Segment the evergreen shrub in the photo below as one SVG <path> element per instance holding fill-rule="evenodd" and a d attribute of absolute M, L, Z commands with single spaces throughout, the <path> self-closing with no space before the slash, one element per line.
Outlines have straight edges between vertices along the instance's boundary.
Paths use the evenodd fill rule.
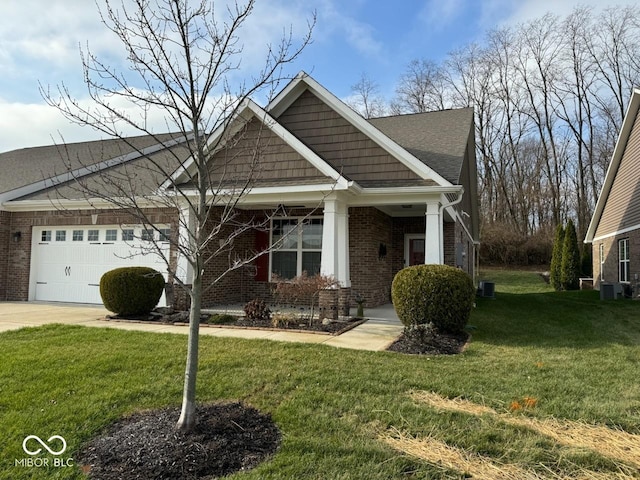
<path fill-rule="evenodd" d="M 106 272 L 100 279 L 100 292 L 103 303 L 106 309 L 119 315 L 139 315 L 149 313 L 158 303 L 165 285 L 165 280 L 160 272 L 148 267 L 123 267 Z"/>
<path fill-rule="evenodd" d="M 460 333 L 467 324 L 473 305 L 475 294 L 475 289 L 471 277 L 462 270 L 445 265 L 416 265 L 404 269 L 397 273 L 392 284 L 392 300 L 399 318 L 407 329 L 422 325 L 431 324 L 439 331 L 445 333 Z"/>
<path fill-rule="evenodd" d="M 561 272 L 561 281 L 563 290 L 579 290 L 579 281 L 581 269 L 581 256 L 578 243 L 576 230 L 573 223 L 570 219 L 566 227 L 562 253 Z"/>

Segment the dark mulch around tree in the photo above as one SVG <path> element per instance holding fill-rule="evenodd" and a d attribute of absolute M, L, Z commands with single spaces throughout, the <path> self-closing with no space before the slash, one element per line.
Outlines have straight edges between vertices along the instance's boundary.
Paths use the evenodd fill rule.
<path fill-rule="evenodd" d="M 185 433 L 174 430 L 180 411 L 176 408 L 153 411 L 134 415 L 116 422 L 101 436 L 93 440 L 82 449 L 75 460 L 93 480 L 127 480 L 212 479 L 242 470 L 252 469 L 276 452 L 280 442 L 280 432 L 269 416 L 261 413 L 255 409 L 239 403 L 225 403 L 201 406 L 197 410 L 197 424 L 191 432 Z"/>
<path fill-rule="evenodd" d="M 445 333 L 440 333 L 432 329 L 426 329 L 418 332 L 405 329 L 405 332 L 393 343 L 386 350 L 402 353 L 411 354 L 446 355 L 460 354 L 463 351 L 470 337 L 468 333 L 464 332 L 455 334 Z"/>

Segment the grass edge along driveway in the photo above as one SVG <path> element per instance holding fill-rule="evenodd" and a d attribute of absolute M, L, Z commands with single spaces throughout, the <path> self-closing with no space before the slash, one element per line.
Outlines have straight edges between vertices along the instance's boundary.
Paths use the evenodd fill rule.
<path fill-rule="evenodd" d="M 240 400 L 271 414 L 283 433 L 283 443 L 276 456 L 256 469 L 230 478 L 388 479 L 393 478 L 458 479 L 469 473 L 480 479 L 482 473 L 465 464 L 446 461 L 447 455 L 487 463 L 494 478 L 508 478 L 514 472 L 534 478 L 640 478 L 634 457 L 621 459 L 606 448 L 592 448 L 561 441 L 530 426 L 540 423 L 567 422 L 625 432 L 635 439 L 640 433 L 640 388 L 636 373 L 640 370 L 640 303 L 629 301 L 599 302 L 597 292 L 551 292 L 538 275 L 530 272 L 487 271 L 482 277 L 496 282 L 496 300 L 480 299 L 471 319 L 472 343 L 463 355 L 448 357 L 406 356 L 392 353 L 350 351 L 323 346 L 202 337 L 198 393 L 200 402 Z M 186 342 L 184 335 L 157 334 L 68 326 L 52 325 L 0 334 L 0 479 L 84 478 L 79 466 L 24 467 L 15 461 L 26 456 L 21 444 L 27 435 L 65 437 L 69 459 L 82 444 L 119 417 L 136 411 L 180 404 Z M 444 446 L 440 458 L 424 457 L 399 444 L 391 445 L 389 438 Z M 425 402 L 416 394 L 426 392 L 445 402 L 464 402 L 490 409 L 479 414 Z"/>

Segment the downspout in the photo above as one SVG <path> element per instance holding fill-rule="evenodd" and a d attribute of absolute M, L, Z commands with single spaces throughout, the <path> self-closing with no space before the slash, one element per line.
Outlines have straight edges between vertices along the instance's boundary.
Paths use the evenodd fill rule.
<path fill-rule="evenodd" d="M 454 200 L 450 202 L 440 205 L 438 215 L 440 219 L 439 232 L 439 245 L 441 246 L 440 255 L 440 264 L 444 264 L 444 234 L 443 229 L 444 223 L 444 219 L 443 215 L 444 209 L 457 205 L 461 202 L 464 194 L 464 187 L 460 186 L 460 190 L 458 192 L 458 197 Z"/>

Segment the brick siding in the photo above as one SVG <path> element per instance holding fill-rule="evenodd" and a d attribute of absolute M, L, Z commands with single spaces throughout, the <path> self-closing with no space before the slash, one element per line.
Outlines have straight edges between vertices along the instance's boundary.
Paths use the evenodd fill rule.
<path fill-rule="evenodd" d="M 350 271 L 353 295 L 360 294 L 364 296 L 367 306 L 376 306 L 390 302 L 390 288 L 394 273 L 393 261 L 394 257 L 393 236 L 393 219 L 374 207 L 363 207 L 365 208 L 349 208 L 349 239 Z"/>
<path fill-rule="evenodd" d="M 618 241 L 624 239 L 629 239 L 630 279 L 630 283 L 634 290 L 634 296 L 638 296 L 640 285 L 640 229 L 624 234 L 605 238 L 605 239 L 593 242 L 592 248 L 593 258 L 593 268 L 594 288 L 599 290 L 601 281 L 612 283 L 619 283 L 619 262 Z M 604 275 L 601 280 L 601 269 L 599 249 L 601 244 L 604 246 L 604 266 L 603 264 Z"/>
<path fill-rule="evenodd" d="M 351 207 L 349 211 L 349 242 L 350 270 L 352 286 L 351 304 L 354 305 L 353 295 L 359 293 L 365 297 L 367 306 L 372 307 L 390 302 L 390 289 L 394 275 L 405 266 L 404 251 L 406 234 L 420 234 L 425 232 L 425 217 L 393 218 L 373 207 Z M 0 299 L 15 300 L 27 300 L 28 296 L 31 252 L 31 233 L 34 226 L 80 225 L 92 225 L 92 214 L 98 214 L 96 225 L 112 225 L 139 223 L 122 211 L 101 210 L 88 211 L 0 212 Z M 268 281 L 255 281 L 256 265 L 247 265 L 228 273 L 204 294 L 202 303 L 204 307 L 230 303 L 244 303 L 255 298 L 261 298 L 272 301 L 271 286 Z M 234 239 L 232 251 L 226 251 L 215 256 L 205 270 L 204 285 L 211 285 L 215 279 L 232 266 L 235 260 L 255 253 L 257 231 L 249 229 Z M 443 228 L 445 240 L 445 264 L 456 265 L 456 243 L 466 242 L 466 265 L 461 266 L 470 272 L 473 266 L 473 248 L 463 229 L 452 223 L 445 223 Z M 173 231 L 177 231 L 176 211 L 165 209 L 151 209 L 146 212 L 153 223 L 169 223 Z M 234 221 L 245 222 L 266 218 L 266 211 L 240 211 Z M 21 231 L 21 238 L 19 242 L 10 241 L 13 231 Z M 207 253 L 212 254 L 219 246 L 219 241 L 213 240 Z M 231 231 L 229 226 L 220 233 L 219 238 L 225 238 Z M 290 212 L 291 215 L 306 215 L 309 210 Z"/>
<path fill-rule="evenodd" d="M 9 251 L 11 239 L 11 234 L 10 223 L 11 217 L 9 213 L 10 212 L 0 211 L 0 300 L 7 300 L 7 293 L 8 277 L 7 273 L 9 261 Z"/>

